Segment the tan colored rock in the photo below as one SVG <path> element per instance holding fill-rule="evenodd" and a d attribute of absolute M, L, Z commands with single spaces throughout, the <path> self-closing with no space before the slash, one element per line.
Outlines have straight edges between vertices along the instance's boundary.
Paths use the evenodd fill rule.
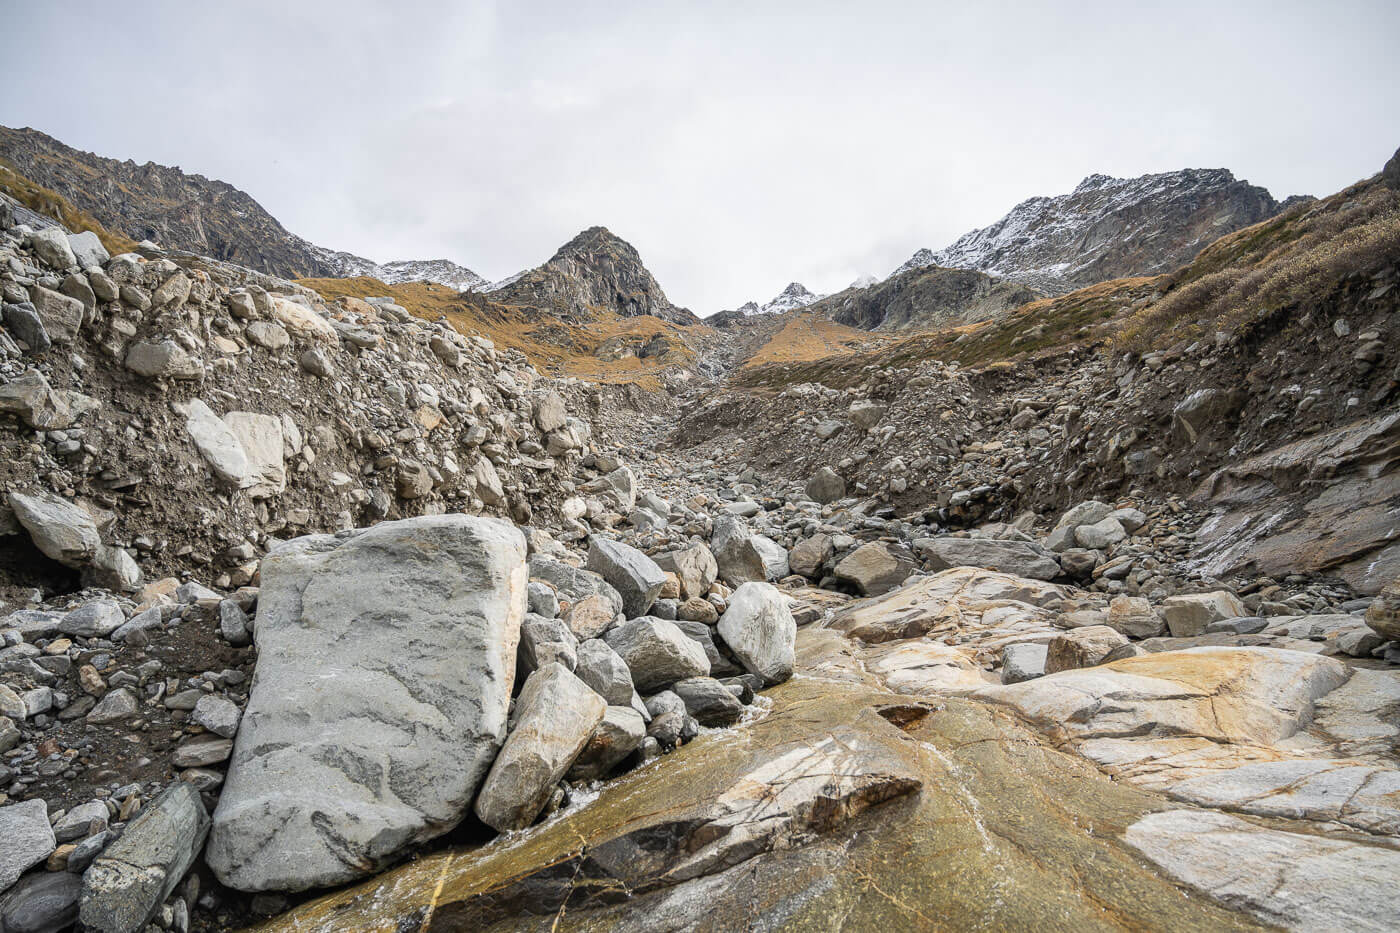
<path fill-rule="evenodd" d="M 999 682 L 997 678 L 974 663 L 967 654 L 955 648 L 927 639 L 920 639 L 879 645 L 864 655 L 867 669 L 876 676 L 892 691 L 902 694 L 926 694 L 961 693 Z"/>
<path fill-rule="evenodd" d="M 1174 637 L 1188 637 L 1202 634 L 1210 623 L 1227 619 L 1248 616 L 1249 612 L 1236 596 L 1226 591 L 1216 591 L 1208 593 L 1180 595 L 1169 597 L 1162 603 L 1162 614 L 1171 632 Z"/>
<path fill-rule="evenodd" d="M 833 543 L 829 534 L 817 533 L 800 541 L 789 553 L 789 565 L 792 572 L 806 577 L 810 580 L 819 580 L 825 563 L 833 556 Z"/>
<path fill-rule="evenodd" d="M 301 305 L 279 296 L 271 296 L 271 305 L 273 318 L 294 336 L 333 345 L 338 344 L 338 336 L 331 324 L 315 312 Z"/>
<path fill-rule="evenodd" d="M 1365 615 L 1366 624 L 1381 636 L 1390 639 L 1400 640 L 1400 576 L 1384 587 L 1367 609 Z"/>
<path fill-rule="evenodd" d="M 718 569 L 715 558 L 708 547 L 701 542 L 688 547 L 655 555 L 655 561 L 663 570 L 673 572 L 679 579 L 681 597 L 689 599 L 704 596 L 717 579 Z"/>
<path fill-rule="evenodd" d="M 1092 625 L 1071 630 L 1051 640 L 1048 645 L 1045 671 L 1047 675 L 1063 671 L 1092 667 L 1102 662 L 1112 650 L 1128 643 L 1128 639 L 1118 631 L 1106 625 Z"/>
<path fill-rule="evenodd" d="M 609 599 L 602 595 L 594 594 L 579 599 L 570 604 L 563 614 L 564 620 L 576 637 L 582 640 L 598 637 L 613 625 L 618 615 Z"/>
<path fill-rule="evenodd" d="M 1110 600 L 1106 625 L 1124 635 L 1138 639 L 1156 637 L 1166 634 L 1167 629 L 1166 622 L 1146 598 L 1127 596 L 1118 596 Z"/>
<path fill-rule="evenodd" d="M 1001 649 L 1008 644 L 1040 639 L 1047 641 L 1060 633 L 1054 609 L 1064 601 L 1067 592 L 1057 585 L 976 568 L 961 567 L 924 577 L 886 595 L 858 602 L 834 615 L 830 626 L 868 644 L 929 635 L 966 642 L 980 665 L 990 666 L 999 660 Z"/>
<path fill-rule="evenodd" d="M 719 615 L 718 611 L 714 604 L 704 598 L 692 597 L 681 602 L 677 610 L 677 615 L 680 620 L 700 622 L 712 626 L 717 623 Z"/>
<path fill-rule="evenodd" d="M 881 542 L 871 542 L 863 545 L 844 557 L 834 568 L 834 574 L 838 579 L 854 585 L 862 595 L 880 595 L 898 586 L 914 569 L 912 562 L 898 557 Z"/>

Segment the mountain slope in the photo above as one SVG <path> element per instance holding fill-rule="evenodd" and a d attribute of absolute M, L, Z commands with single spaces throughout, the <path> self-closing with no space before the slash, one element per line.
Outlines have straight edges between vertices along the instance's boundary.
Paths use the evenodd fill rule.
<path fill-rule="evenodd" d="M 560 248 L 552 258 L 542 265 L 488 289 L 490 300 L 499 304 L 523 306 L 549 312 L 575 321 L 586 320 L 602 312 L 612 312 L 626 317 L 648 315 L 679 324 L 696 324 L 700 320 L 689 310 L 672 305 L 655 279 L 643 264 L 635 248 L 603 227 L 595 226 L 582 232 Z"/>
<path fill-rule="evenodd" d="M 227 183 L 159 164 L 115 160 L 74 149 L 36 130 L 0 127 L 0 157 L 11 163 L 19 174 L 58 194 L 114 233 L 238 264 L 255 270 L 289 278 L 369 275 L 391 283 L 415 280 L 434 281 L 462 289 L 477 287 L 485 281 L 474 272 L 446 260 L 404 261 L 381 264 L 349 253 L 327 250 L 289 232 L 249 194 Z"/>
<path fill-rule="evenodd" d="M 904 331 L 984 320 L 995 317 L 1043 296 L 1042 292 L 1021 283 L 994 278 L 978 271 L 931 266 L 902 270 L 881 282 L 863 287 L 854 286 L 808 306 L 810 310 L 824 314 L 838 323 L 867 330 Z"/>
<path fill-rule="evenodd" d="M 1030 284 L 1055 295 L 1112 278 L 1168 273 L 1190 261 L 1200 250 L 1223 235 L 1277 215 L 1293 199 L 1278 203 L 1266 189 L 1238 180 L 1226 169 L 1190 169 L 1123 180 L 1099 174 L 1087 176 L 1070 194 L 1029 198 L 991 226 L 969 232 L 941 251 L 920 250 L 895 273 L 932 265 L 974 269 Z"/>

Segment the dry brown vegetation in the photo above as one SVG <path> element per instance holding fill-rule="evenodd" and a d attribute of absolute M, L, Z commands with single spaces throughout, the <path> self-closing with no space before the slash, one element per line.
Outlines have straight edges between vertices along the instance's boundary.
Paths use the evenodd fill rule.
<path fill-rule="evenodd" d="M 792 363 L 816 360 L 889 342 L 893 338 L 841 325 L 819 314 L 800 312 L 791 316 L 775 334 L 743 364 L 747 368 L 773 363 Z"/>
<path fill-rule="evenodd" d="M 1140 353 L 1217 332 L 1233 334 L 1282 310 L 1308 310 L 1326 304 L 1349 280 L 1366 279 L 1388 266 L 1400 264 L 1400 195 L 1373 179 L 1353 186 L 1322 201 L 1299 204 L 1278 217 L 1226 236 L 1202 251 L 1198 258 L 1173 276 L 1165 297 L 1133 316 L 1116 337 L 1115 344 Z"/>
<path fill-rule="evenodd" d="M 59 222 L 73 232 L 91 231 L 97 235 L 109 253 L 116 254 L 132 251 L 137 247 L 136 242 L 122 235 L 109 231 L 90 214 L 76 207 L 61 195 L 34 182 L 17 171 L 13 165 L 6 160 L 0 158 L 0 190 L 12 197 L 29 209 Z"/>
<path fill-rule="evenodd" d="M 1300 321 L 1312 310 L 1337 305 L 1342 291 L 1400 264 L 1400 195 L 1373 177 L 1324 200 L 1299 203 L 1277 217 L 1220 238 L 1175 274 L 1107 281 L 1061 296 L 1032 302 L 993 320 L 912 335 L 854 352 L 846 347 L 822 355 L 820 346 L 809 345 L 808 352 L 761 349 L 737 380 L 748 385 L 778 387 L 796 382 L 820 380 L 833 385 L 844 384 L 869 367 L 908 367 L 928 358 L 978 367 L 1082 347 L 1144 353 L 1223 332 L 1235 336 L 1289 313 Z"/>
<path fill-rule="evenodd" d="M 460 334 L 484 336 L 500 347 L 521 351 L 539 370 L 561 376 L 572 376 L 600 383 L 634 383 L 649 389 L 657 388 L 663 369 L 693 363 L 696 354 L 690 343 L 710 337 L 713 332 L 705 326 L 678 326 L 652 316 L 624 317 L 611 312 L 601 312 L 586 326 L 570 324 L 541 311 L 497 304 L 480 295 L 458 293 L 454 289 L 434 283 L 418 282 L 390 285 L 368 276 L 342 279 L 304 279 L 299 281 L 326 299 L 389 296 L 416 316 L 432 322 L 444 317 Z M 607 361 L 595 355 L 601 345 L 612 338 L 624 338 L 619 342 L 639 347 L 660 335 L 668 350 L 664 354 L 643 359 L 632 355 Z"/>

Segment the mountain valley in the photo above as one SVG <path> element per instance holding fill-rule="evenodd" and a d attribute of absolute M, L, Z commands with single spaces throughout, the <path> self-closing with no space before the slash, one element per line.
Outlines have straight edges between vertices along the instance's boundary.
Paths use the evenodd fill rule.
<path fill-rule="evenodd" d="M 1400 156 L 1335 194 L 1281 200 L 1219 168 L 1120 179 L 1091 174 L 1069 195 L 1033 198 L 939 251 L 922 250 L 892 275 L 820 297 L 795 281 L 774 298 L 703 318 L 673 303 L 632 244 L 602 225 L 586 228 L 539 265 L 495 284 L 449 259 L 379 264 L 302 241 L 238 188 L 176 169 L 83 154 L 31 129 L 0 132 L 0 931 L 141 931 L 933 929 L 1395 929 L 1400 919 L 1400 423 Z"/>

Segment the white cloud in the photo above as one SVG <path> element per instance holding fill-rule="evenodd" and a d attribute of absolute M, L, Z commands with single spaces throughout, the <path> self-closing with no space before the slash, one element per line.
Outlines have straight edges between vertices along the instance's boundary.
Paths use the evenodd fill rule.
<path fill-rule="evenodd" d="M 862 272 L 887 273 L 920 246 L 940 247 L 971 227 L 987 224 L 1026 196 L 1064 192 L 1089 172 L 1131 175 L 1190 166 L 1223 166 L 1279 194 L 1329 192 L 1376 170 L 1399 140 L 1400 90 L 1390 71 L 1400 14 L 1389 2 L 1120 4 L 960 3 L 385 3 L 327 2 L 223 4 L 134 3 L 114 17 L 108 4 L 44 4 L 23 13 L 35 41 L 64 36 L 63 81 L 43 69 L 15 69 L 0 108 L 0 123 L 34 125 L 73 145 L 116 157 L 159 161 L 229 181 L 250 192 L 290 229 L 322 244 L 382 259 L 445 256 L 495 279 L 541 261 L 581 228 L 600 223 L 633 242 L 674 301 L 704 313 L 771 296 L 794 278 L 821 292 L 842 287 Z"/>

